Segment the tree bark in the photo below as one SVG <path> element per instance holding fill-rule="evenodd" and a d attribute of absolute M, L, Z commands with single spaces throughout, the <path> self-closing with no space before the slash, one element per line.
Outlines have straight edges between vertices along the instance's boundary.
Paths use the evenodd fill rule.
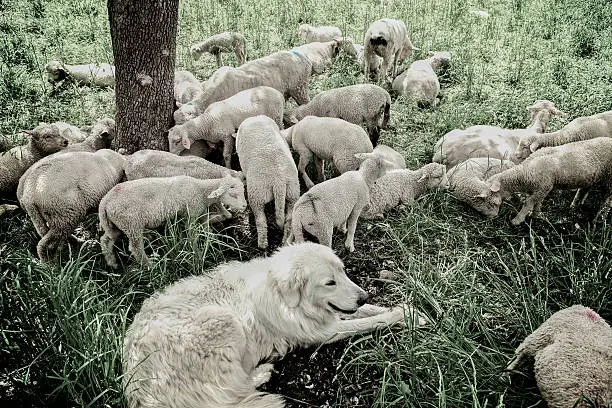
<path fill-rule="evenodd" d="M 116 77 L 116 118 L 117 131 L 114 143 L 115 149 L 125 148 L 129 154 L 141 149 L 168 150 L 167 131 L 174 124 L 172 116 L 174 108 L 173 86 L 176 51 L 176 41 L 179 0 L 159 0 L 145 1 L 123 0 L 107 0 Z"/>

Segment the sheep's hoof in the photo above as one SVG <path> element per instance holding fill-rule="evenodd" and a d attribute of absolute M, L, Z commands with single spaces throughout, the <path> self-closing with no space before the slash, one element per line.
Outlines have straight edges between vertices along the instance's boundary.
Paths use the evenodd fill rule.
<path fill-rule="evenodd" d="M 267 240 L 259 240 L 258 243 L 258 247 L 261 249 L 266 249 L 268 248 L 268 244 Z"/>
<path fill-rule="evenodd" d="M 350 244 L 348 243 L 346 244 L 345 245 L 346 249 L 350 252 L 354 252 L 355 250 L 354 244 L 350 243 Z"/>
<path fill-rule="evenodd" d="M 524 222 L 524 219 L 521 217 L 516 217 L 512 219 L 511 222 L 512 225 L 517 226 L 523 222 Z"/>

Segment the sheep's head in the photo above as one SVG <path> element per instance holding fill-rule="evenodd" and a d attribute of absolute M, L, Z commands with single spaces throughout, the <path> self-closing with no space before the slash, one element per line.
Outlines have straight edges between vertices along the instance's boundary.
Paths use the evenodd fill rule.
<path fill-rule="evenodd" d="M 308 24 L 301 24 L 298 29 L 298 35 L 303 38 L 312 31 L 312 26 Z"/>
<path fill-rule="evenodd" d="M 168 133 L 169 150 L 171 153 L 179 155 L 182 151 L 191 147 L 191 142 L 187 135 L 186 129 L 184 129 L 183 125 L 176 125 L 169 130 Z"/>
<path fill-rule="evenodd" d="M 45 69 L 47 73 L 47 78 L 50 83 L 54 83 L 65 79 L 68 77 L 69 73 L 64 66 L 60 61 L 51 61 L 46 65 Z"/>
<path fill-rule="evenodd" d="M 360 161 L 360 165 L 359 169 L 365 171 L 365 172 L 377 170 L 376 178 L 382 177 L 386 173 L 395 168 L 394 163 L 386 159 L 385 156 L 377 152 L 373 152 L 369 153 L 357 153 L 353 155 Z"/>
<path fill-rule="evenodd" d="M 448 185 L 448 179 L 446 173 L 446 168 L 443 164 L 437 163 L 429 163 L 421 168 L 422 171 L 422 175 L 418 181 L 419 182 L 425 182 L 429 188 L 442 187 Z"/>
<path fill-rule="evenodd" d="M 448 68 L 450 64 L 452 56 L 450 52 L 446 51 L 434 51 L 429 53 L 429 58 L 431 67 L 435 72 L 439 72 L 441 70 Z"/>
<path fill-rule="evenodd" d="M 197 107 L 190 102 L 185 104 L 181 104 L 177 102 L 178 109 L 173 113 L 173 117 L 176 125 L 180 125 L 198 116 Z"/>
<path fill-rule="evenodd" d="M 540 147 L 540 143 L 536 140 L 536 136 L 529 136 L 521 138 L 521 139 L 513 155 L 512 159 L 515 163 L 519 163 L 523 161 L 528 157 Z"/>
<path fill-rule="evenodd" d="M 198 60 L 201 56 L 203 53 L 201 49 L 198 45 L 192 45 L 189 50 L 191 55 L 192 56 L 194 60 Z"/>
<path fill-rule="evenodd" d="M 50 125 L 43 122 L 38 125 L 37 127 L 32 130 L 24 130 L 24 133 L 30 135 L 33 146 L 34 145 L 43 152 L 50 154 L 60 151 L 67 147 L 69 143 L 68 139 L 61 134 L 61 130 L 56 126 L 52 124 Z"/>
<path fill-rule="evenodd" d="M 473 196 L 470 203 L 473 207 L 484 215 L 489 218 L 493 218 L 497 216 L 502 202 L 502 192 L 499 178 L 496 176 L 491 176 L 484 184 L 478 193 Z"/>
<path fill-rule="evenodd" d="M 339 39 L 340 41 L 340 49 L 346 53 L 347 54 L 355 58 L 357 57 L 358 51 L 355 45 L 353 38 L 349 37 L 343 37 Z"/>
<path fill-rule="evenodd" d="M 536 100 L 533 105 L 527 107 L 526 109 L 531 113 L 531 117 L 532 123 L 531 128 L 535 128 L 536 132 L 541 133 L 545 132 L 548 124 L 551 119 L 556 116 L 566 116 L 566 113 L 557 109 L 553 102 L 546 100 Z"/>
<path fill-rule="evenodd" d="M 243 211 L 247 208 L 247 204 L 245 196 L 245 190 L 243 182 L 229 174 L 222 178 L 220 186 L 207 197 L 210 199 L 219 199 L 220 203 L 236 211 Z"/>

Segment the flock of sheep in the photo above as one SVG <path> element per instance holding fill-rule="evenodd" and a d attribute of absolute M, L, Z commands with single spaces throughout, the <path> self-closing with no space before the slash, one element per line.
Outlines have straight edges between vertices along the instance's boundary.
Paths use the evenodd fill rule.
<path fill-rule="evenodd" d="M 209 211 L 211 223 L 233 218 L 228 210 L 242 212 L 248 207 L 253 211 L 260 249 L 268 247 L 267 222 L 263 206 L 274 201 L 276 225 L 283 230 L 283 244 L 304 242 L 304 230 L 324 245 L 331 246 L 334 228 L 346 233 L 345 248 L 354 252 L 354 233 L 359 218 L 381 218 L 389 210 L 413 201 L 430 188 L 444 188 L 488 217 L 496 217 L 503 200 L 519 192 L 528 196 L 513 225 L 539 213 L 543 199 L 554 189 L 580 189 L 572 206 L 591 189 L 603 189 L 605 200 L 598 215 L 605 217 L 612 201 L 612 111 L 575 119 L 557 132 L 545 133 L 550 119 L 565 115 L 551 101 L 539 100 L 529 107 L 533 124 L 524 130 L 481 125 L 449 131 L 434 146 L 433 162 L 409 171 L 402 155 L 377 141 L 390 120 L 391 95 L 381 86 L 389 82 L 396 94 L 407 95 L 420 106 L 436 106 L 440 85 L 437 75 L 450 64 L 451 53 L 443 51 L 414 62 L 397 76 L 400 64 L 412 54 L 413 48 L 403 21 L 385 18 L 370 24 L 362 45 L 344 36 L 337 27 L 301 25 L 298 32 L 306 44 L 246 62 L 245 36 L 232 32 L 217 34 L 189 49 L 195 59 L 208 52 L 216 57 L 219 69 L 203 84 L 187 70 L 175 73 L 175 126 L 168 130 L 169 152 L 145 150 L 126 156 L 110 149 L 115 132 L 114 120 L 106 118 L 95 124 L 89 133 L 65 123 L 41 124 L 30 132 L 30 142 L 0 155 L 0 195 L 16 195 L 41 237 L 37 250 L 40 259 L 47 260 L 90 212 L 97 210 L 103 235 L 99 242 L 109 267 L 119 267 L 113 247 L 123 233 L 128 237 L 130 253 L 143 265 L 149 262 L 143 246 L 143 230 L 160 226 L 171 216 L 197 217 Z M 326 90 L 309 99 L 308 86 L 310 77 L 329 69 L 340 50 L 355 58 L 367 79 L 375 79 L 378 85 L 367 83 Z M 604 359 L 601 371 L 579 381 L 590 386 L 573 387 L 562 399 L 545 374 L 538 376 L 538 384 L 552 407 L 568 407 L 584 391 L 595 398 L 610 400 L 611 361 Z M 53 61 L 46 66 L 49 81 L 71 80 L 98 86 L 114 86 L 114 67 L 108 64 L 72 66 Z M 596 341 L 588 352 L 610 353 L 611 328 L 601 319 L 591 318 L 601 327 L 603 346 Z M 215 148 L 222 148 L 224 167 L 207 161 L 204 157 Z M 520 358 L 539 352 L 529 343 L 537 331 L 516 350 Z M 222 52 L 235 52 L 239 67 L 222 66 Z M 331 161 L 340 175 L 325 181 L 324 162 Z M 559 346 L 558 353 L 566 353 L 577 361 L 585 357 Z M 233 150 L 238 154 L 241 171 L 231 169 Z M 307 171 L 307 166 L 314 159 L 316 184 Z M 285 100 L 291 96 L 299 106 L 286 110 Z M 585 369 L 564 373 L 569 378 L 584 375 Z M 300 175 L 308 191 L 300 195 Z M 291 149 L 300 157 L 296 166 Z"/>

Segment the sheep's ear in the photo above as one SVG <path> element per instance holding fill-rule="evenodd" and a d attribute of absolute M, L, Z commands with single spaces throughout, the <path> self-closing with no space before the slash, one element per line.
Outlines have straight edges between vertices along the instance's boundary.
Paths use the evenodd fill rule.
<path fill-rule="evenodd" d="M 532 153 L 533 153 L 539 148 L 539 144 L 538 142 L 534 142 L 532 143 L 531 143 L 529 147 L 531 152 Z"/>
<path fill-rule="evenodd" d="M 421 182 L 426 180 L 429 176 L 427 173 L 425 173 L 419 178 L 418 182 Z"/>
<path fill-rule="evenodd" d="M 232 135 L 232 136 L 235 140 L 237 137 L 237 132 L 234 132 Z"/>
<path fill-rule="evenodd" d="M 370 157 L 371 153 L 356 153 L 354 154 L 355 158 L 356 158 L 363 161 Z"/>
<path fill-rule="evenodd" d="M 232 173 L 232 176 L 243 182 L 245 181 L 245 177 L 242 171 L 234 171 L 236 172 Z"/>
<path fill-rule="evenodd" d="M 185 149 L 190 149 L 191 143 L 188 137 L 187 136 L 183 136 L 182 139 L 182 144 Z"/>
<path fill-rule="evenodd" d="M 496 192 L 500 191 L 501 188 L 499 180 L 494 180 L 490 185 L 489 187 L 491 191 L 495 193 Z"/>
<path fill-rule="evenodd" d="M 176 100 L 175 101 L 177 108 L 180 108 L 183 104 L 180 102 Z"/>
<path fill-rule="evenodd" d="M 37 135 L 37 133 L 33 130 L 22 130 L 22 132 L 28 135 L 33 136 Z"/>
<path fill-rule="evenodd" d="M 227 185 L 223 185 L 221 186 L 209 194 L 208 198 L 211 199 L 219 198 L 220 197 L 227 191 L 228 187 Z"/>
<path fill-rule="evenodd" d="M 567 113 L 560 110 L 555 107 L 555 108 L 552 109 L 552 113 L 557 116 L 562 116 L 564 117 L 569 115 Z"/>
<path fill-rule="evenodd" d="M 484 191 L 480 193 L 473 196 L 473 198 L 487 198 L 488 196 L 488 192 Z"/>

